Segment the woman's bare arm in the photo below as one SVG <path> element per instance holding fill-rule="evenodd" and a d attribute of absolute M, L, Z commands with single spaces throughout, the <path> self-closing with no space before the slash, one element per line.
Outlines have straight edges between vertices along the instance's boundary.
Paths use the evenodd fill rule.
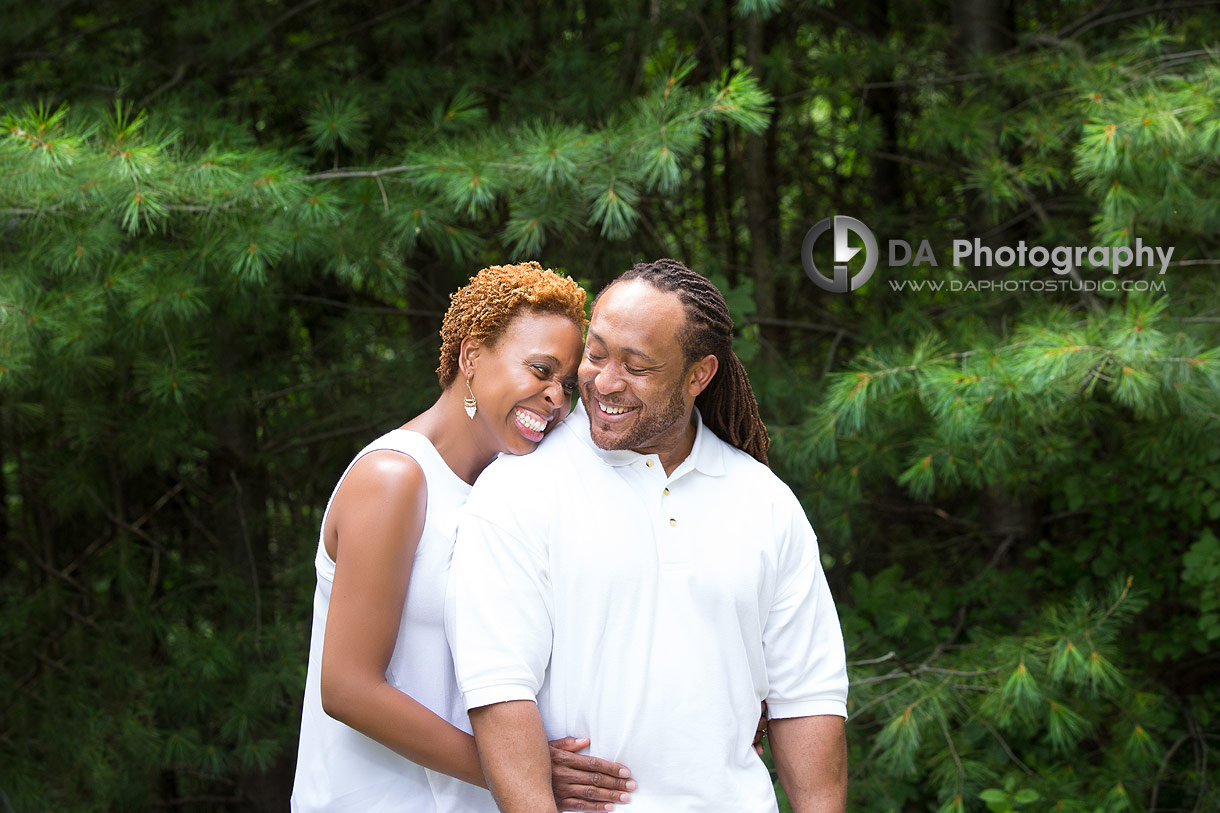
<path fill-rule="evenodd" d="M 386 682 L 385 672 L 397 640 L 414 558 L 423 529 L 427 500 L 426 479 L 415 460 L 394 451 L 377 451 L 362 457 L 352 468 L 332 503 L 324 538 L 336 567 L 327 619 L 320 684 L 324 712 L 418 764 L 482 787 L 487 786 L 473 738 Z M 607 802 L 622 802 L 635 785 L 622 765 L 574 752 L 589 745 L 588 739 L 567 738 L 549 743 L 555 796 L 577 810 L 605 810 Z"/>
<path fill-rule="evenodd" d="M 479 786 L 485 785 L 472 738 L 388 683 L 385 674 L 397 637 L 413 562 L 426 516 L 427 488 L 423 473 L 412 457 L 391 451 L 377 451 L 362 457 L 351 469 L 333 501 L 324 538 L 336 564 L 325 635 L 320 684 L 323 707 L 327 714 L 376 740 L 414 762 Z"/>

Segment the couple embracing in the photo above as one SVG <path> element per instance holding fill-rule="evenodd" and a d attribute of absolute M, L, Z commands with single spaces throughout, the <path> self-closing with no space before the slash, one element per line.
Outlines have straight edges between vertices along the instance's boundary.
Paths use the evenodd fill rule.
<path fill-rule="evenodd" d="M 399 810 L 417 813 L 546 813 L 559 810 L 708 811 L 775 813 L 778 803 L 754 737 L 761 705 L 779 778 L 796 813 L 846 809 L 846 671 L 841 633 L 812 530 L 796 497 L 766 466 L 768 440 L 746 373 L 732 350 L 732 324 L 723 296 L 707 279 L 671 259 L 635 265 L 596 297 L 583 343 L 585 293 L 573 282 L 533 263 L 486 268 L 455 294 L 443 325 L 438 375 L 443 390 L 433 407 L 364 448 L 343 475 L 324 514 L 316 560 L 318 579 L 293 810 Z"/>

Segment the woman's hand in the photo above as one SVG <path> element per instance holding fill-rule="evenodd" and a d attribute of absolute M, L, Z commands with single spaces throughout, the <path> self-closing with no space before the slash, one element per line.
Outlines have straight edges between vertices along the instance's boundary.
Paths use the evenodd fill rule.
<path fill-rule="evenodd" d="M 566 737 L 550 742 L 552 769 L 552 785 L 558 809 L 566 811 L 600 811 L 613 810 L 615 803 L 625 803 L 630 801 L 629 791 L 635 790 L 638 784 L 630 778 L 630 771 L 623 765 L 576 752 L 591 745 L 588 738 Z"/>
<path fill-rule="evenodd" d="M 760 757 L 764 755 L 764 747 L 763 740 L 767 737 L 769 720 L 767 714 L 766 702 L 764 700 L 761 705 L 761 714 L 760 719 L 757 725 L 752 745 Z"/>

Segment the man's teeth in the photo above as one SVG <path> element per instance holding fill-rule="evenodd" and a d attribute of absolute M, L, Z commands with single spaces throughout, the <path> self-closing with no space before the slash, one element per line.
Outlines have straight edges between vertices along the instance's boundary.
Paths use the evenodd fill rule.
<path fill-rule="evenodd" d="M 599 401 L 598 403 L 601 410 L 609 414 L 614 415 L 623 414 L 629 411 L 629 408 L 623 407 L 614 407 Z"/>
<path fill-rule="evenodd" d="M 518 409 L 515 414 L 519 422 L 534 432 L 541 433 L 545 430 L 547 423 L 526 412 Z"/>

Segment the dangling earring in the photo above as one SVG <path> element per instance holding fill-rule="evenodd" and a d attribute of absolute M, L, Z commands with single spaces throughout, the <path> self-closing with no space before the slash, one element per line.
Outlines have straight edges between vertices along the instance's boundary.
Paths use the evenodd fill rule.
<path fill-rule="evenodd" d="M 467 377 L 465 381 L 469 393 L 469 397 L 464 398 L 463 402 L 464 408 L 469 418 L 473 420 L 477 410 L 477 403 L 470 385 L 471 378 Z"/>

